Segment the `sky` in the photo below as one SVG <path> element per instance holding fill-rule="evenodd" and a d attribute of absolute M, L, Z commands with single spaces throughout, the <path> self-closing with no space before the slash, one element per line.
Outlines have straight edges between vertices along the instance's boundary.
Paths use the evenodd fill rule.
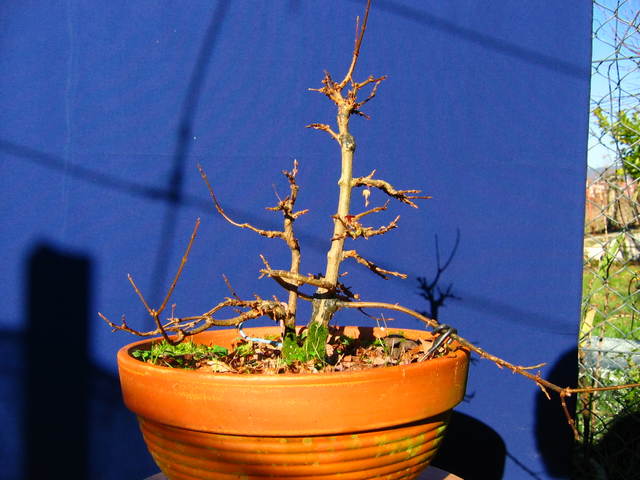
<path fill-rule="evenodd" d="M 640 11 L 640 2 L 633 0 L 605 0 L 595 2 L 594 9 L 594 29 L 597 35 L 593 38 L 591 92 L 591 99 L 590 112 L 594 109 L 598 101 L 605 99 L 613 89 L 613 98 L 617 100 L 615 88 L 619 77 L 623 86 L 632 93 L 637 91 L 640 84 L 640 78 L 635 61 L 627 59 L 617 61 L 618 70 L 611 68 L 615 65 L 607 59 L 616 58 L 616 52 L 614 47 L 615 29 L 617 25 L 619 35 L 630 31 L 629 27 L 622 22 L 614 23 L 611 18 L 613 9 L 618 8 L 621 18 L 630 20 L 634 25 L 638 25 L 638 21 L 633 21 L 634 15 Z M 593 115 L 590 122 L 591 133 L 589 137 L 588 154 L 588 165 L 592 168 L 599 168 L 610 166 L 615 160 L 615 153 L 611 148 L 610 138 L 604 137 L 600 142 L 597 137 L 600 130 L 593 120 Z M 640 45 L 640 35 L 633 28 L 633 35 L 627 36 L 625 43 L 632 45 Z M 635 54 L 628 49 L 622 48 L 617 54 L 619 58 L 625 58 Z M 606 101 L 600 105 L 606 110 L 611 103 Z M 637 103 L 635 98 L 632 104 L 628 103 L 626 108 Z M 618 111 L 618 107 L 614 107 L 613 112 Z"/>

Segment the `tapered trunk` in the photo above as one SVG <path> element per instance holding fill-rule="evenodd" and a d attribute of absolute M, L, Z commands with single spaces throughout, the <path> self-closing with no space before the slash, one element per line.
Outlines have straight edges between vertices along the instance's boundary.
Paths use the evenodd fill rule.
<path fill-rule="evenodd" d="M 309 325 L 315 323 L 327 326 L 336 311 L 336 289 L 340 272 L 340 266 L 343 259 L 343 254 L 346 228 L 343 220 L 349 217 L 350 211 L 351 195 L 353 187 L 353 161 L 356 145 L 354 137 L 349 133 L 348 125 L 350 116 L 352 112 L 349 107 L 339 107 L 339 112 L 337 117 L 339 129 L 339 141 L 341 149 L 341 176 L 338 183 L 340 191 L 336 218 L 334 218 L 334 232 L 332 245 L 327 255 L 327 266 L 324 279 L 332 285 L 332 289 L 320 288 L 316 294 L 318 298 L 313 302 L 313 310 Z"/>

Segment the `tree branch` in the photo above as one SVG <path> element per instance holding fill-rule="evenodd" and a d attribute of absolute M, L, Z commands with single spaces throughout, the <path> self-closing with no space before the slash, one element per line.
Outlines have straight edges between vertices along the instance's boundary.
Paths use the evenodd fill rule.
<path fill-rule="evenodd" d="M 310 276 L 305 276 L 288 271 L 280 270 L 274 270 L 270 269 L 264 269 L 260 271 L 262 274 L 275 279 L 279 278 L 290 281 L 291 286 L 297 285 L 298 286 L 305 284 L 320 288 L 331 289 L 336 287 L 323 279 Z"/>
<path fill-rule="evenodd" d="M 357 178 L 353 180 L 353 187 L 359 187 L 364 186 L 377 188 L 393 198 L 410 205 L 415 208 L 419 208 L 410 200 L 419 199 L 430 199 L 433 197 L 427 196 L 406 195 L 409 194 L 420 193 L 420 190 L 396 190 L 392 185 L 385 181 L 372 178 L 375 172 L 375 169 L 369 176 Z"/>
<path fill-rule="evenodd" d="M 355 69 L 366 27 L 370 8 L 371 0 L 368 0 L 364 20 L 362 26 L 359 32 L 356 24 L 356 39 L 352 62 L 346 75 L 342 82 L 338 86 L 338 90 L 342 90 L 346 85 L 348 83 L 353 81 L 352 76 Z M 357 23 L 359 20 L 358 16 Z"/>
<path fill-rule="evenodd" d="M 353 258 L 359 263 L 367 267 L 374 273 L 387 280 L 390 278 L 386 275 L 391 275 L 406 279 L 408 275 L 386 270 L 379 267 L 372 262 L 367 260 L 362 257 L 354 250 L 343 251 L 343 258 Z"/>
<path fill-rule="evenodd" d="M 218 202 L 216 198 L 212 188 L 202 168 L 198 164 L 198 167 L 206 183 L 213 200 L 218 211 L 229 223 L 237 227 L 243 228 L 247 228 L 263 236 L 270 238 L 282 238 L 284 232 L 276 231 L 270 231 L 259 229 L 247 223 L 240 224 L 235 222 L 226 215 L 221 207 Z"/>
<path fill-rule="evenodd" d="M 342 233 L 336 235 L 330 240 L 334 241 L 341 240 L 347 237 L 355 239 L 359 237 L 363 237 L 366 239 L 376 235 L 381 235 L 386 233 L 392 229 L 397 228 L 397 222 L 401 216 L 398 216 L 391 222 L 387 226 L 383 226 L 375 230 L 371 227 L 364 227 L 358 222 L 354 216 L 348 216 L 346 221 L 342 218 L 338 216 L 332 216 L 343 224 L 345 229 Z"/>
<path fill-rule="evenodd" d="M 334 140 L 339 141 L 339 137 L 328 125 L 320 124 L 312 124 L 305 127 L 308 128 L 312 128 L 328 132 L 332 137 Z"/>

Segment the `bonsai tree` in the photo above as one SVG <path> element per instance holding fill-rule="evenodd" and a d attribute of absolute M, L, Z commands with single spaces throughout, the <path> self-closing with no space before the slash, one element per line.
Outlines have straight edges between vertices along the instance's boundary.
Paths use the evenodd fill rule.
<path fill-rule="evenodd" d="M 179 345 L 187 338 L 215 326 L 236 326 L 242 336 L 244 322 L 266 316 L 282 325 L 281 341 L 253 339 L 273 344 L 287 362 L 312 360 L 316 365 L 325 363 L 330 322 L 338 310 L 347 308 L 366 309 L 384 309 L 402 312 L 420 320 L 432 328 L 436 339 L 431 345 L 422 345 L 422 351 L 410 361 L 423 361 L 443 351 L 452 340 L 498 365 L 533 380 L 549 398 L 548 389 L 558 393 L 568 420 L 578 438 L 572 417 L 564 399 L 576 393 L 638 387 L 640 383 L 598 388 L 562 388 L 541 378 L 540 374 L 529 373 L 545 364 L 528 367 L 516 366 L 484 351 L 457 335 L 456 330 L 401 305 L 363 301 L 340 281 L 343 260 L 354 260 L 385 280 L 390 276 L 407 277 L 401 273 L 385 270 L 358 254 L 356 250 L 345 250 L 345 239 L 366 239 L 387 233 L 398 226 L 399 216 L 386 225 L 375 228 L 368 221 L 376 213 L 386 210 L 392 199 L 416 208 L 415 200 L 431 198 L 419 195 L 419 190 L 397 190 L 389 182 L 374 177 L 375 171 L 365 176 L 354 177 L 354 157 L 357 142 L 348 127 L 353 116 L 368 117 L 361 108 L 374 98 L 378 87 L 387 77 L 369 77 L 360 82 L 355 81 L 354 75 L 366 28 L 370 4 L 369 0 L 362 25 L 357 24 L 355 46 L 350 65 L 343 79 L 338 83 L 326 71 L 321 88 L 309 90 L 325 94 L 337 107 L 336 128 L 320 123 L 307 126 L 327 133 L 337 144 L 341 153 L 338 207 L 333 217 L 333 230 L 324 274 L 313 276 L 300 274 L 301 247 L 294 230 L 294 223 L 308 210 L 295 210 L 299 187 L 296 181 L 299 166 L 295 160 L 292 171 L 284 172 L 289 184 L 290 194 L 269 209 L 283 214 L 283 229 L 278 231 L 264 230 L 247 223 L 237 223 L 226 214 L 217 199 L 203 169 L 199 168 L 218 211 L 228 223 L 240 228 L 247 228 L 262 236 L 283 240 L 290 250 L 291 263 L 288 270 L 273 269 L 265 257 L 261 274 L 277 282 L 286 292 L 287 300 L 262 298 L 257 295 L 251 300 L 242 300 L 226 282 L 233 294 L 203 314 L 179 318 L 172 313 L 165 322 L 161 319 L 187 260 L 199 226 L 198 220 L 175 278 L 161 306 L 156 309 L 150 307 L 130 275 L 129 279 L 155 323 L 155 330 L 138 331 L 128 326 L 123 315 L 122 324 L 116 324 L 99 314 L 112 328 L 144 337 L 161 335 L 168 345 Z M 389 197 L 386 203 L 357 213 L 352 209 L 352 195 L 355 188 L 364 188 L 365 208 L 369 208 L 369 192 L 374 188 Z M 299 300 L 311 302 L 312 309 L 304 339 L 297 334 Z M 422 280 L 421 284 L 436 305 L 451 292 L 440 292 L 438 297 L 432 295 L 435 285 Z M 235 312 L 231 317 L 220 318 L 228 308 Z M 438 276 L 447 266 L 442 267 L 438 262 Z M 370 93 L 361 95 L 364 88 Z"/>
<path fill-rule="evenodd" d="M 265 267 L 261 272 L 263 276 L 270 277 L 287 291 L 287 302 L 276 299 L 266 300 L 257 296 L 252 300 L 241 300 L 235 293 L 202 315 L 180 318 L 170 317 L 165 324 L 161 318 L 186 261 L 198 227 L 197 223 L 187 250 L 174 281 L 162 305 L 157 309 L 151 309 L 133 281 L 129 278 L 155 322 L 156 329 L 142 333 L 131 328 L 123 321 L 121 325 L 114 324 L 101 315 L 112 327 L 141 336 L 161 335 L 170 344 L 178 344 L 188 337 L 215 326 L 238 326 L 249 320 L 265 316 L 279 322 L 283 326 L 282 354 L 287 359 L 307 360 L 313 358 L 322 361 L 325 355 L 325 345 L 329 332 L 329 325 L 336 312 L 343 308 L 362 308 L 371 307 L 404 311 L 435 327 L 437 323 L 411 310 L 390 304 L 363 302 L 340 281 L 342 262 L 348 259 L 354 260 L 385 280 L 391 275 L 407 278 L 403 274 L 382 269 L 353 250 L 345 250 L 345 239 L 367 238 L 385 234 L 398 226 L 399 217 L 377 229 L 366 222 L 373 214 L 387 209 L 391 198 L 416 208 L 415 200 L 430 198 L 418 195 L 420 190 L 397 190 L 389 182 L 374 177 L 375 171 L 366 176 L 354 177 L 354 156 L 357 142 L 348 127 L 353 116 L 369 117 L 360 109 L 374 98 L 378 87 L 386 77 L 375 78 L 371 76 L 360 82 L 353 79 L 366 27 L 370 4 L 369 0 L 362 26 L 357 26 L 355 47 L 348 71 L 339 83 L 326 71 L 321 88 L 311 90 L 325 94 L 337 107 L 337 128 L 318 123 L 307 126 L 327 133 L 337 143 L 341 153 L 341 173 L 338 181 L 339 191 L 337 211 L 332 217 L 334 226 L 324 274 L 316 276 L 300 275 L 301 247 L 294 230 L 294 222 L 308 211 L 296 211 L 295 206 L 299 188 L 296 182 L 298 167 L 297 160 L 290 172 L 284 172 L 290 187 L 290 194 L 269 210 L 281 212 L 285 221 L 281 231 L 266 231 L 249 224 L 239 224 L 227 216 L 217 199 L 203 169 L 199 168 L 219 212 L 228 222 L 237 227 L 250 229 L 260 235 L 285 241 L 290 251 L 291 262 L 288 270 L 274 270 L 263 256 Z M 354 214 L 351 203 L 353 191 L 357 188 L 364 188 L 366 209 L 369 205 L 370 189 L 377 189 L 390 197 L 386 203 Z M 312 312 L 307 324 L 308 332 L 301 346 L 296 331 L 299 299 L 312 302 Z M 231 318 L 222 319 L 217 316 L 226 308 L 233 308 L 237 313 Z M 361 99 L 361 90 L 370 87 L 365 99 Z"/>

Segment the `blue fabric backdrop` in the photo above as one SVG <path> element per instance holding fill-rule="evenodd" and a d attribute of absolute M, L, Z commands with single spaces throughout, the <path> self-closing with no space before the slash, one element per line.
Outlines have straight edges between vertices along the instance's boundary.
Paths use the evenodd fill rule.
<path fill-rule="evenodd" d="M 203 223 L 174 297 L 178 316 L 205 311 L 229 294 L 221 276 L 226 275 L 240 296 L 281 293 L 270 279 L 257 280 L 263 253 L 276 269 L 288 265 L 286 245 L 228 225 L 217 215 L 196 165 L 203 165 L 228 215 L 266 229 L 280 228 L 280 215 L 263 210 L 287 192 L 283 171 L 299 160 L 299 206 L 311 211 L 297 222 L 305 273 L 323 272 L 337 192 L 339 149 L 326 133 L 303 128 L 310 123 L 335 123 L 335 106 L 323 95 L 308 89 L 321 87 L 324 69 L 340 80 L 345 75 L 353 49 L 356 16 L 363 16 L 365 0 L 236 2 L 94 1 L 41 2 L 9 0 L 0 5 L 0 201 L 2 216 L 0 342 L 3 354 L 0 394 L 0 455 L 5 479 L 47 478 L 140 479 L 158 472 L 143 445 L 134 417 L 121 404 L 114 353 L 134 338 L 111 331 L 97 315 L 98 310 L 116 321 L 125 313 L 133 327 L 150 327 L 151 322 L 126 278 L 128 272 L 156 307 L 172 281 L 197 217 Z M 363 109 L 372 119 L 353 118 L 352 130 L 357 142 L 355 175 L 375 174 L 399 188 L 417 188 L 434 198 L 414 209 L 397 203 L 373 222 L 376 227 L 400 214 L 399 228 L 384 237 L 354 243 L 361 254 L 383 267 L 408 274 L 409 279 L 384 281 L 351 263 L 345 282 L 363 297 L 429 311 L 416 278 L 435 279 L 437 252 L 443 265 L 458 246 L 438 285 L 450 294 L 438 318 L 457 327 L 461 335 L 494 354 L 520 365 L 549 363 L 541 372 L 565 384 L 573 382 L 580 306 L 583 213 L 589 85 L 591 1 L 374 0 L 356 78 L 387 75 L 374 100 Z M 460 405 L 438 464 L 466 478 L 517 479 L 566 478 L 572 440 L 558 401 L 544 402 L 536 385 L 482 360 L 472 364 L 467 401 Z M 371 324 L 368 318 L 347 313 L 340 323 Z M 417 321 L 396 316 L 393 326 L 421 328 Z M 48 475 L 43 477 L 34 460 L 44 451 Z M 74 373 L 62 373 L 76 355 L 83 365 Z M 461 450 L 451 453 L 454 438 L 461 439 Z"/>

